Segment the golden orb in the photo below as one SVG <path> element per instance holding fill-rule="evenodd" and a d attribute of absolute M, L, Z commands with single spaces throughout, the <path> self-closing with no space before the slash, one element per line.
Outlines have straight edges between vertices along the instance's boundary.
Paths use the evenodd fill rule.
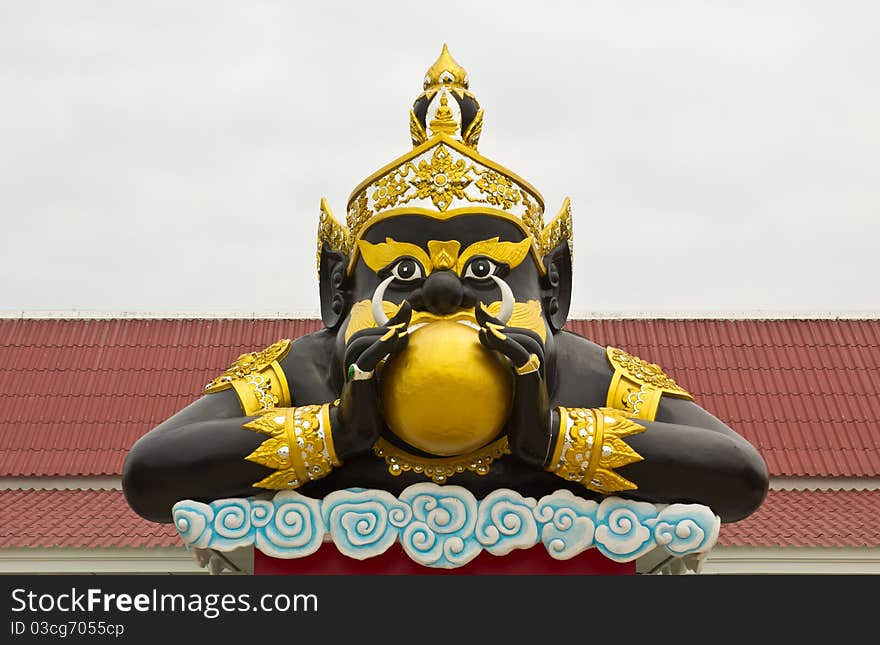
<path fill-rule="evenodd" d="M 385 365 L 381 375 L 381 387 L 385 421 L 393 433 L 415 448 L 439 456 L 459 455 L 484 446 L 496 437 L 503 427 L 509 415 L 513 392 L 513 375 L 501 357 L 481 344 L 476 330 L 459 322 L 438 321 L 429 323 L 411 332 L 408 346 Z"/>

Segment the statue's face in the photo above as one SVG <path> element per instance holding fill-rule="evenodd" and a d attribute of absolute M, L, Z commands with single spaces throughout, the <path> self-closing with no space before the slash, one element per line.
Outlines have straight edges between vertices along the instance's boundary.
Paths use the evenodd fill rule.
<path fill-rule="evenodd" d="M 375 323 L 375 318 L 361 315 L 377 301 L 385 303 L 386 314 L 391 316 L 401 302 L 408 301 L 414 310 L 413 325 L 423 320 L 467 315 L 479 303 L 484 303 L 495 316 L 500 313 L 507 289 L 513 310 L 513 319 L 505 322 L 512 326 L 526 326 L 546 337 L 547 330 L 540 310 L 541 292 L 538 267 L 531 249 L 531 240 L 513 223 L 488 215 L 470 214 L 444 219 L 437 219 L 420 215 L 399 215 L 373 224 L 359 242 L 353 277 L 353 306 L 351 314 L 341 327 L 341 333 L 346 336 Z"/>
<path fill-rule="evenodd" d="M 405 300 L 413 307 L 409 344 L 404 354 L 390 362 L 381 378 L 386 420 L 393 431 L 415 447 L 434 454 L 462 454 L 485 444 L 500 432 L 507 418 L 512 391 L 511 370 L 505 359 L 484 348 L 479 341 L 474 307 L 484 305 L 490 313 L 508 326 L 531 329 L 546 341 L 550 333 L 542 311 L 540 275 L 530 239 L 513 223 L 491 215 L 470 214 L 441 219 L 418 215 L 399 215 L 373 223 L 359 241 L 351 288 L 354 297 L 350 313 L 340 326 L 337 338 L 337 357 L 341 356 L 348 339 L 359 330 L 384 324 Z"/>

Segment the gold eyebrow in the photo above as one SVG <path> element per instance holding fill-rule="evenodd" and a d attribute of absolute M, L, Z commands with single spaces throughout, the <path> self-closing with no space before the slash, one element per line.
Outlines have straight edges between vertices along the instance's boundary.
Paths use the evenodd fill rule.
<path fill-rule="evenodd" d="M 412 257 L 421 263 L 426 275 L 430 274 L 433 265 L 427 253 L 420 246 L 410 243 L 396 241 L 387 236 L 384 243 L 373 244 L 364 240 L 358 240 L 358 246 L 364 261 L 370 269 L 377 273 L 402 257 Z"/>
<path fill-rule="evenodd" d="M 519 242 L 499 242 L 499 237 L 490 239 L 477 242 L 467 247 L 460 255 L 456 267 L 456 272 L 460 275 L 470 259 L 475 256 L 482 255 L 501 263 L 507 264 L 511 269 L 519 265 L 530 251 L 531 240 L 527 238 Z"/>
<path fill-rule="evenodd" d="M 358 246 L 364 261 L 370 269 L 377 273 L 399 259 L 405 257 L 412 257 L 422 264 L 426 276 L 436 269 L 455 269 L 459 277 L 470 259 L 476 256 L 484 256 L 513 268 L 519 265 L 530 251 L 531 241 L 527 238 L 519 242 L 500 242 L 498 237 L 472 243 L 459 255 L 460 242 L 454 240 L 442 241 L 427 241 L 430 255 L 420 246 L 406 242 L 399 242 L 387 236 L 385 242 L 373 244 L 364 240 L 358 240 Z"/>

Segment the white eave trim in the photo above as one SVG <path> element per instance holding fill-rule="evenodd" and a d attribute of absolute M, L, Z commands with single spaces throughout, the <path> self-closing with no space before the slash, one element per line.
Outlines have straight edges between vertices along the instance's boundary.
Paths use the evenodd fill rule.
<path fill-rule="evenodd" d="M 820 547 L 746 547 L 716 546 L 708 555 L 702 566 L 701 574 L 880 574 L 880 547 L 850 547 L 842 548 Z"/>
<path fill-rule="evenodd" d="M 64 547 L 6 548 L 0 549 L 0 574 L 28 573 L 33 574 L 112 574 L 135 573 L 168 574 L 205 574 L 206 570 L 198 566 L 191 553 L 182 547 L 140 548 L 78 548 Z"/>
<path fill-rule="evenodd" d="M 66 490 L 70 489 L 81 490 L 122 490 L 121 480 L 120 476 L 87 476 L 55 477 L 31 476 L 33 477 L 0 477 L 0 490 Z"/>
<path fill-rule="evenodd" d="M 625 319 L 710 320 L 875 320 L 880 319 L 880 311 L 843 311 L 839 312 L 811 310 L 807 311 L 747 310 L 722 311 L 680 310 L 682 311 L 595 311 L 569 312 L 568 321 L 579 320 L 606 319 L 616 320 Z"/>
<path fill-rule="evenodd" d="M 880 320 L 880 311 L 787 311 L 755 310 L 714 311 L 594 311 L 572 312 L 569 316 L 569 320 L 666 319 L 674 320 Z M 314 320 L 320 319 L 320 313 L 315 309 L 295 311 L 179 311 L 163 312 L 63 310 L 0 310 L 0 319 L 84 319 L 88 320 L 129 319 L 301 319 Z"/>
<path fill-rule="evenodd" d="M 770 484 L 770 490 L 880 490 L 880 478 L 862 477 L 771 477 Z"/>
<path fill-rule="evenodd" d="M 298 311 L 278 311 L 254 312 L 232 311 L 190 311 L 165 312 L 95 311 L 66 310 L 50 311 L 6 311 L 0 310 L 0 319 L 65 319 L 88 320 L 143 319 L 251 319 L 255 320 L 272 319 L 294 319 L 317 320 L 321 318 L 318 310 Z"/>

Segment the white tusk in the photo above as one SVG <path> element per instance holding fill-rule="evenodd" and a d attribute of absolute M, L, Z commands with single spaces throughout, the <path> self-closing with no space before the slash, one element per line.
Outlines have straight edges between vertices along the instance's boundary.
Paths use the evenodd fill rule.
<path fill-rule="evenodd" d="M 389 284 L 394 280 L 394 276 L 390 276 L 383 281 L 382 281 L 375 291 L 372 300 L 372 307 L 371 305 L 372 314 L 376 322 L 379 327 L 386 325 L 389 319 L 384 312 L 383 305 L 384 293 Z"/>
<path fill-rule="evenodd" d="M 514 296 L 512 290 L 504 280 L 494 275 L 489 276 L 495 281 L 501 292 L 502 298 L 502 305 L 497 317 L 505 326 L 513 314 L 514 304 Z"/>

